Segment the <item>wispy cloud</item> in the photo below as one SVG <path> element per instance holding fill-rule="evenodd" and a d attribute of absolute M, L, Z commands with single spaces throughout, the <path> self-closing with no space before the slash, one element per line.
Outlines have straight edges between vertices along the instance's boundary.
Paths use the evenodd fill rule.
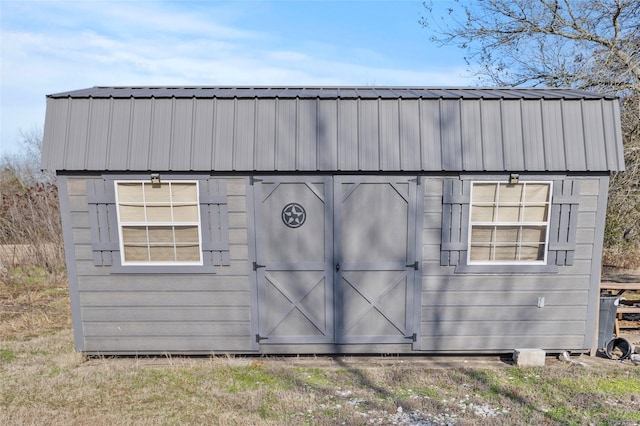
<path fill-rule="evenodd" d="M 144 2 L 122 1 L 111 3 L 100 1 L 4 1 L 2 5 L 1 48 L 2 71 L 0 104 L 1 150 L 14 150 L 19 129 L 26 129 L 44 122 L 45 94 L 98 85 L 426 85 L 460 85 L 466 80 L 463 67 L 440 66 L 425 67 L 396 64 L 392 52 L 377 51 L 375 44 L 357 45 L 325 39 L 322 34 L 300 38 L 281 27 L 268 27 L 269 13 L 276 13 L 265 6 L 266 2 Z"/>

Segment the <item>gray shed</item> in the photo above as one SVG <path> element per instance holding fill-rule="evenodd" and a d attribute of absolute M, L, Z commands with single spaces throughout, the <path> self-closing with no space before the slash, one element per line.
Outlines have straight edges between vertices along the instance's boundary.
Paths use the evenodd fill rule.
<path fill-rule="evenodd" d="M 88 354 L 227 353 L 416 353 L 505 352 L 524 347 L 583 352 L 592 348 L 599 297 L 600 265 L 610 171 L 624 170 L 618 99 L 604 95 L 564 89 L 429 88 L 333 87 L 325 88 L 175 87 L 97 87 L 47 96 L 42 168 L 57 171 L 76 348 Z"/>

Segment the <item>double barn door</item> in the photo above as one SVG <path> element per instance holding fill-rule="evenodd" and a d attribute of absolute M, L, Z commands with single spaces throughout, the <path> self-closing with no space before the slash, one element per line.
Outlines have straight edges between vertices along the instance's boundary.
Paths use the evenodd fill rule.
<path fill-rule="evenodd" d="M 416 292 L 418 257 L 416 250 L 416 178 L 400 177 L 378 177 L 319 176 L 315 177 L 267 177 L 255 179 L 254 190 L 256 217 L 256 261 L 254 265 L 258 286 L 258 341 L 272 344 L 315 343 L 408 343 L 415 340 L 415 326 L 414 313 L 419 302 Z"/>

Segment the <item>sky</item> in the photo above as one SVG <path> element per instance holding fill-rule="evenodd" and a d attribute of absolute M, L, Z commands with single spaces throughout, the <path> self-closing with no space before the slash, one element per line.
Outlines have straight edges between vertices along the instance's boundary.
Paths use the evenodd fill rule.
<path fill-rule="evenodd" d="M 96 86 L 432 86 L 468 86 L 475 83 L 464 60 L 464 52 L 453 47 L 440 47 L 430 42 L 430 34 L 418 22 L 426 12 L 421 1 L 398 0 L 392 1 L 296 1 L 238 0 L 234 1 L 78 0 L 0 0 L 0 155 L 13 155 L 20 151 L 21 135 L 44 127 L 46 95 Z M 438 0 L 434 7 L 445 8 L 453 1 Z"/>

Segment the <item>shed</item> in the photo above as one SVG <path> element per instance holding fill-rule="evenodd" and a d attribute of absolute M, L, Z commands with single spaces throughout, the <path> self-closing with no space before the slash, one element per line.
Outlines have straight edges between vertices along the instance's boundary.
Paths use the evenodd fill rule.
<path fill-rule="evenodd" d="M 610 171 L 624 170 L 618 99 L 609 96 L 567 89 L 379 87 L 97 87 L 48 95 L 42 160 L 43 168 L 57 171 L 76 349 L 89 354 L 199 354 L 222 353 L 262 354 L 507 352 L 524 347 L 584 352 L 592 348 L 598 307 L 600 268 Z"/>

